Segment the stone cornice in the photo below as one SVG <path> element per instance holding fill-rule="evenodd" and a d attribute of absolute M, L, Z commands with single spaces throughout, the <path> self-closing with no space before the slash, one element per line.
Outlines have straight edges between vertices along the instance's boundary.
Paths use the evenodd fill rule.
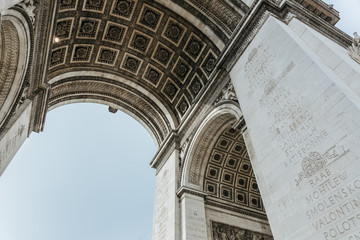
<path fill-rule="evenodd" d="M 286 1 L 282 4 L 276 4 L 272 1 L 268 0 L 260 0 L 254 7 L 251 12 L 247 16 L 243 24 L 239 28 L 236 35 L 232 38 L 228 48 L 220 57 L 219 63 L 219 67 L 224 68 L 230 71 L 238 59 L 256 35 L 269 16 L 273 16 L 286 23 L 288 23 L 291 18 L 295 17 L 304 23 L 310 26 L 317 31 L 323 34 L 345 48 L 351 45 L 352 38 L 345 33 L 335 27 L 331 24 L 305 8 L 294 0 Z"/>

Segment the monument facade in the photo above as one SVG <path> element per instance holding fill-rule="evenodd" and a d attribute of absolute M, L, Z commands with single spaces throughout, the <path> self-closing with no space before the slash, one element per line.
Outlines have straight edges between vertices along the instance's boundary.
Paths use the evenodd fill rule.
<path fill-rule="evenodd" d="M 49 0 L 0 1 L 1 20 L 0 51 L 0 175 L 24 142 L 34 132 L 43 132 L 47 112 L 65 104 L 89 102 L 107 105 L 111 113 L 121 110 L 136 118 L 149 132 L 158 146 L 158 151 L 150 164 L 156 171 L 156 185 L 152 240 L 174 240 L 311 239 L 315 240 L 360 239 L 360 152 L 357 146 L 360 139 L 360 47 L 357 32 L 353 38 L 333 26 L 339 19 L 339 12 L 320 0 Z"/>

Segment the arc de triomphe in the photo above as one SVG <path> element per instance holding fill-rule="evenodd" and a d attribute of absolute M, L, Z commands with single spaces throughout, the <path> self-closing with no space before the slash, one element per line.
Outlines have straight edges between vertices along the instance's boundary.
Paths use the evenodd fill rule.
<path fill-rule="evenodd" d="M 319 0 L 38 0 L 1 0 L 0 69 L 0 175 L 31 132 L 42 132 L 47 111 L 67 104 L 81 102 L 105 103 L 113 113 L 119 109 L 134 117 L 150 132 L 159 149 L 150 165 L 156 169 L 156 188 L 152 240 L 195 240 L 274 239 L 309 240 L 360 239 L 360 79 L 360 40 L 356 33 L 354 39 L 335 27 L 340 15 L 333 7 Z"/>

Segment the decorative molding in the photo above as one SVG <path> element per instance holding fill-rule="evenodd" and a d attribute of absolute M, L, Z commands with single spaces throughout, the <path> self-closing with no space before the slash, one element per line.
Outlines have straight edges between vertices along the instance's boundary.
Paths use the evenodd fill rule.
<path fill-rule="evenodd" d="M 19 35 L 15 26 L 11 21 L 6 20 L 1 23 L 0 44 L 0 109 L 1 116 L 0 123 L 0 133 L 5 126 L 9 118 L 16 111 L 17 102 L 19 102 L 21 93 L 21 85 L 23 85 L 23 82 L 16 82 L 15 76 L 16 76 L 18 69 L 20 50 L 20 42 Z M 14 95 L 10 94 L 11 90 L 13 84 L 19 84 L 17 91 Z M 19 93 L 19 96 L 15 95 Z M 12 105 L 14 107 L 12 110 Z"/>
<path fill-rule="evenodd" d="M 110 101 L 120 106 L 123 106 L 128 108 L 148 126 L 148 128 L 152 130 L 153 134 L 156 138 L 159 145 L 164 141 L 165 137 L 169 134 L 170 128 L 169 124 L 164 114 L 153 102 L 153 101 L 143 94 L 134 89 L 123 84 L 107 82 L 107 79 L 94 77 L 81 78 L 80 77 L 66 79 L 53 85 L 50 97 L 49 98 L 49 107 L 52 107 L 70 99 L 84 99 L 86 95 L 91 99 L 102 99 L 105 101 Z"/>
<path fill-rule="evenodd" d="M 262 0 L 257 3 L 252 10 L 252 14 L 247 16 L 239 30 L 233 38 L 232 41 L 227 48 L 222 54 L 219 59 L 219 66 L 225 68 L 230 71 L 239 58 L 256 35 L 269 16 L 273 16 L 287 23 L 295 17 L 302 22 L 308 25 L 334 41 L 340 45 L 347 48 L 351 40 L 347 34 L 336 28 L 330 23 L 321 17 L 310 11 L 296 1 L 281 1 L 277 4 L 272 0 Z"/>
<path fill-rule="evenodd" d="M 180 198 L 184 195 L 183 194 L 187 193 L 192 195 L 197 196 L 204 198 L 208 195 L 207 194 L 201 191 L 196 190 L 191 188 L 185 187 L 184 186 L 180 188 L 176 193 L 179 198 Z"/>

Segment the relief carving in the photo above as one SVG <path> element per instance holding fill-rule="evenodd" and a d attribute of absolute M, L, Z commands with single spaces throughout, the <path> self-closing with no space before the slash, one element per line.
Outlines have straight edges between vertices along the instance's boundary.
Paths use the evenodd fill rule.
<path fill-rule="evenodd" d="M 226 101 L 233 101 L 238 102 L 234 88 L 234 87 L 230 81 L 222 90 L 220 96 L 218 97 L 214 103 L 214 105 L 215 105 L 221 102 Z"/>
<path fill-rule="evenodd" d="M 19 6 L 23 8 L 28 15 L 32 23 L 36 22 L 35 21 L 35 13 L 36 7 L 34 3 L 34 0 L 25 0 L 17 5 L 19 5 Z"/>
<path fill-rule="evenodd" d="M 348 48 L 349 52 L 349 54 L 356 62 L 360 64 L 360 36 L 359 36 L 356 31 L 354 34 L 353 44 Z"/>
<path fill-rule="evenodd" d="M 220 223 L 212 222 L 212 239 L 215 240 L 273 240 L 273 237 L 259 233 L 235 227 Z"/>
<path fill-rule="evenodd" d="M 319 171 L 325 167 L 328 162 L 328 161 L 332 160 L 337 159 L 348 153 L 348 150 L 345 150 L 344 146 L 339 147 L 335 146 L 329 150 L 324 154 L 323 155 L 318 152 L 311 152 L 307 157 L 303 158 L 302 162 L 301 163 L 302 172 L 298 174 L 298 179 L 295 179 L 296 184 L 298 185 L 302 182 L 301 181 L 307 178 L 309 178 Z"/>

